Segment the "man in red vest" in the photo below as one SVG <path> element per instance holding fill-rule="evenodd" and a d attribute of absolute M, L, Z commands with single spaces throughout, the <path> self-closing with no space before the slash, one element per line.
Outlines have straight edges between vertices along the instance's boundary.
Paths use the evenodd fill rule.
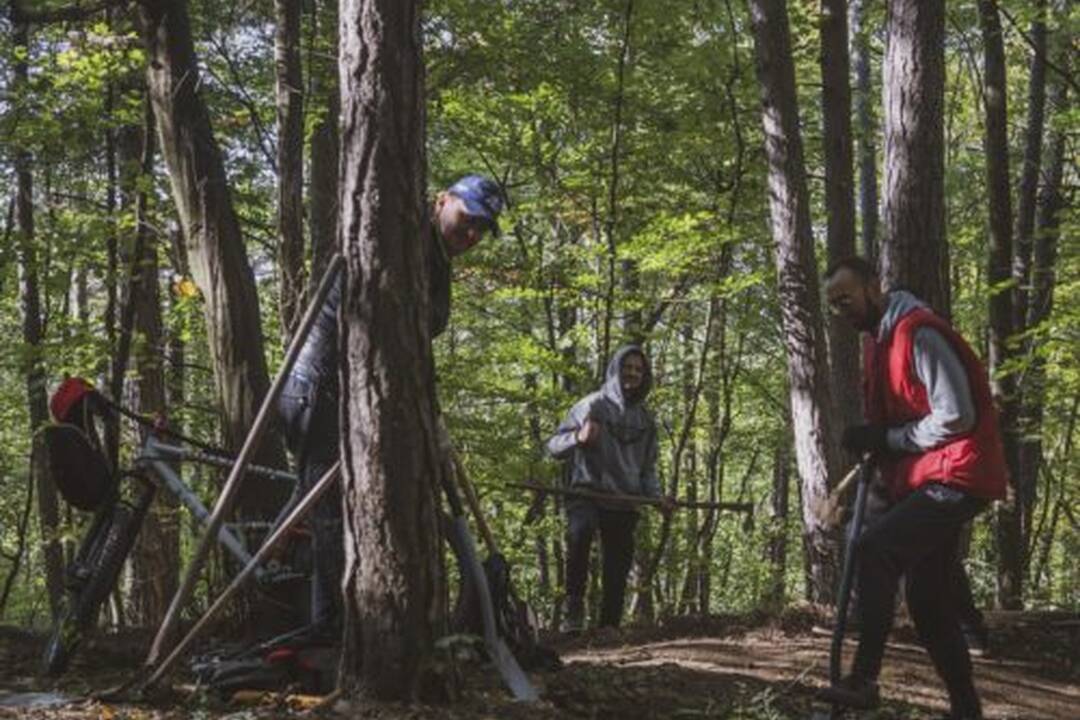
<path fill-rule="evenodd" d="M 828 306 L 864 334 L 864 396 L 867 424 L 846 428 L 842 444 L 853 453 L 873 455 L 892 502 L 887 512 L 865 530 L 856 547 L 862 628 L 851 674 L 840 684 L 821 692 L 825 700 L 867 710 L 880 703 L 877 683 L 886 640 L 892 625 L 899 578 L 906 577 L 908 603 L 917 631 L 948 691 L 951 707 L 948 720 L 981 720 L 981 706 L 972 681 L 972 666 L 950 589 L 961 528 L 993 500 L 1005 497 L 1006 480 L 1005 459 L 985 369 L 963 338 L 914 295 L 901 289 L 882 294 L 876 270 L 862 258 L 853 257 L 836 262 L 825 275 Z"/>

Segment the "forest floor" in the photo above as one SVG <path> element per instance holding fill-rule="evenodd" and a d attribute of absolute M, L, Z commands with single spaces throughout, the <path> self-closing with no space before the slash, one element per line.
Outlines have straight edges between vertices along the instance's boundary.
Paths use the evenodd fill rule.
<path fill-rule="evenodd" d="M 144 638 L 99 640 L 84 650 L 71 671 L 59 681 L 44 680 L 33 674 L 44 638 L 17 629 L 0 627 L 0 718 L 148 720 L 195 717 L 210 720 L 286 717 L 396 718 L 446 720 L 588 718 L 725 718 L 733 720 L 808 719 L 814 711 L 813 693 L 827 678 L 829 636 L 812 628 L 825 619 L 806 609 L 786 612 L 780 616 L 720 616 L 678 619 L 663 625 L 550 638 L 550 645 L 562 655 L 563 669 L 531 676 L 544 697 L 532 706 L 512 702 L 492 668 L 476 666 L 465 674 L 462 696 L 456 704 L 403 706 L 354 700 L 318 703 L 318 698 L 280 693 L 242 693 L 226 701 L 194 688 L 178 675 L 169 689 L 147 702 L 115 703 L 92 699 L 95 692 L 121 683 L 135 671 L 144 650 Z M 1025 720 L 1080 719 L 1080 618 L 1059 613 L 990 613 L 991 655 L 974 661 L 987 718 Z M 926 654 L 918 646 L 911 626 L 902 623 L 892 634 L 882 674 L 883 709 L 859 716 L 864 720 L 918 720 L 939 717 L 946 708 L 944 692 Z M 847 642 L 845 652 L 849 658 L 855 643 Z"/>

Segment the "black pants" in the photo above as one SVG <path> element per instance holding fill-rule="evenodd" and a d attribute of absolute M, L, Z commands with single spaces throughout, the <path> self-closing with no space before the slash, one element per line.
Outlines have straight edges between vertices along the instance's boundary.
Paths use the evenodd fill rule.
<path fill-rule="evenodd" d="M 287 380 L 278 404 L 289 448 L 297 459 L 301 493 L 307 493 L 339 458 L 338 397 L 319 392 L 318 386 L 301 375 L 293 374 Z M 310 522 L 313 533 L 312 553 L 313 563 L 311 605 L 311 624 L 329 629 L 338 625 L 342 617 L 342 581 L 344 562 L 341 485 L 338 481 L 330 486 L 316 504 Z"/>
<path fill-rule="evenodd" d="M 953 606 L 964 635 L 985 636 L 986 628 L 984 616 L 975 603 L 968 575 L 964 567 L 963 562 L 967 554 L 966 547 L 962 547 L 963 543 L 957 543 L 957 550 L 949 571 L 948 587 L 952 595 Z M 852 602 L 849 625 L 861 626 L 862 613 L 857 591 Z"/>
<path fill-rule="evenodd" d="M 621 621 L 628 575 L 632 564 L 634 548 L 634 532 L 638 518 L 637 512 L 606 509 L 589 500 L 574 499 L 567 503 L 566 510 L 568 524 L 567 583 L 568 603 L 572 606 L 583 604 L 587 578 L 590 553 L 594 535 L 599 529 L 602 558 L 602 603 L 599 625 L 603 627 L 618 627 Z"/>
<path fill-rule="evenodd" d="M 923 487 L 895 505 L 865 531 L 858 543 L 858 585 L 862 615 L 862 628 L 852 674 L 864 680 L 877 681 L 887 638 L 891 629 L 899 578 L 906 575 L 908 603 L 917 631 L 948 691 L 953 714 L 966 717 L 981 717 L 981 710 L 972 679 L 972 666 L 957 614 L 955 594 L 949 591 L 957 561 L 957 545 L 962 526 L 986 506 L 986 502 L 944 485 L 932 484 Z"/>

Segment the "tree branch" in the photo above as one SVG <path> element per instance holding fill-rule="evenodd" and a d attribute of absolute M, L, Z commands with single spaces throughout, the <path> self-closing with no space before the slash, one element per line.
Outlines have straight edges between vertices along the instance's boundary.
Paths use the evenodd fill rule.
<path fill-rule="evenodd" d="M 42 24 L 81 20 L 87 19 L 93 15 L 107 9 L 127 4 L 128 0 L 98 0 L 94 2 L 85 2 L 81 0 L 74 0 L 69 4 L 53 8 L 43 8 L 27 9 L 22 6 L 25 0 L 11 0 L 10 7 L 10 19 L 14 24 L 29 23 Z"/>
<path fill-rule="evenodd" d="M 1070 71 L 1052 62 L 1049 57 L 1050 53 L 1039 48 L 1029 34 L 1020 27 L 1015 17 L 1000 3 L 995 3 L 999 11 L 1006 19 L 1012 28 L 1017 32 L 1032 51 L 1043 56 L 1042 58 L 1046 66 L 1058 74 L 1060 78 L 1070 86 L 1074 92 L 1080 92 L 1080 87 Z"/>

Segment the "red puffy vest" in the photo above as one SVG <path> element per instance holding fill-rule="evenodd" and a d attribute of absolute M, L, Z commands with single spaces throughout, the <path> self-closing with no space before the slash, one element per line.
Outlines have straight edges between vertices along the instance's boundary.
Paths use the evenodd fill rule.
<path fill-rule="evenodd" d="M 917 420 L 931 413 L 927 392 L 917 375 L 913 358 L 914 339 L 918 328 L 930 327 L 938 331 L 951 346 L 965 368 L 976 413 L 976 424 L 969 432 L 925 453 L 893 455 L 880 460 L 880 470 L 894 500 L 898 500 L 924 484 L 934 481 L 953 486 L 972 495 L 988 499 L 1001 499 L 1005 497 L 1007 478 L 1006 462 L 986 370 L 965 341 L 948 323 L 925 308 L 918 308 L 903 316 L 882 342 L 867 336 L 864 341 L 864 388 L 868 421 L 893 427 Z"/>

